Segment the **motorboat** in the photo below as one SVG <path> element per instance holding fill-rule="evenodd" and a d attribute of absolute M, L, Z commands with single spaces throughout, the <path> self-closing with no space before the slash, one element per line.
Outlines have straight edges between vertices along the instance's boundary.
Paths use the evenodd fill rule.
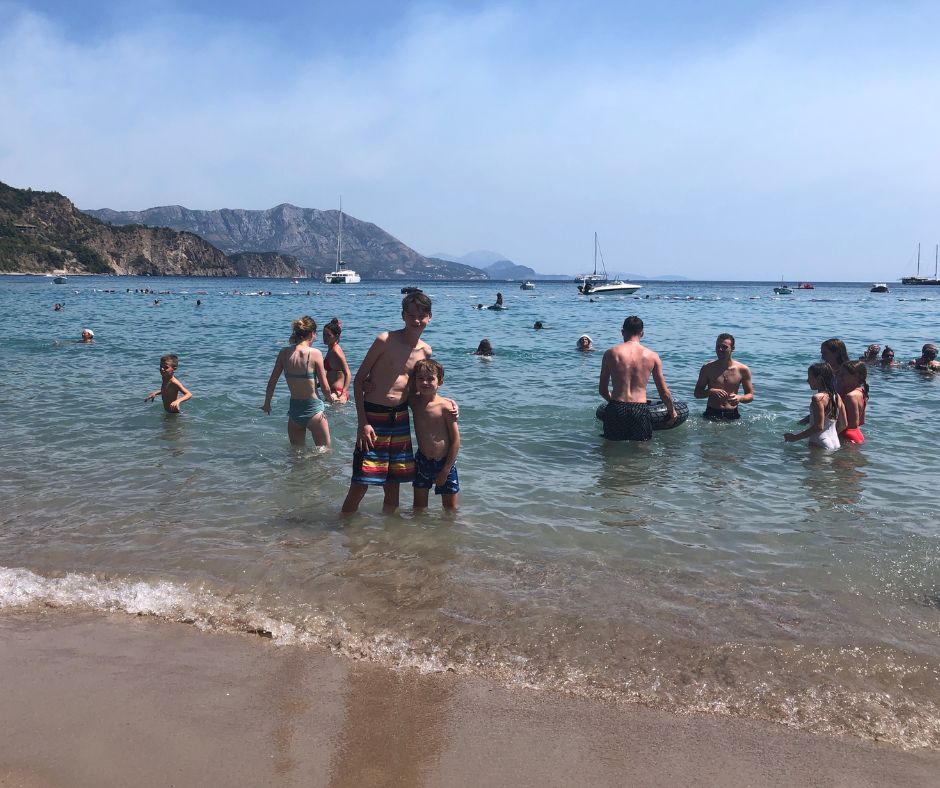
<path fill-rule="evenodd" d="M 797 289 L 804 290 L 814 290 L 815 288 L 813 284 L 809 283 L 800 283 L 797 285 Z"/>
<path fill-rule="evenodd" d="M 889 289 L 886 283 L 874 283 L 869 291 L 872 293 L 888 293 Z"/>
<path fill-rule="evenodd" d="M 792 294 L 792 290 L 788 285 L 782 284 L 773 288 L 774 293 L 778 295 L 788 295 Z"/>
<path fill-rule="evenodd" d="M 333 272 L 327 272 L 324 277 L 325 284 L 356 284 L 361 282 L 361 278 L 359 274 L 353 270 L 345 267 L 342 260 L 342 238 L 343 222 L 342 201 L 340 201 L 339 218 L 339 224 L 337 240 L 337 251 L 335 269 Z"/>
<path fill-rule="evenodd" d="M 55 276 L 52 281 L 56 284 L 66 284 L 68 280 L 67 281 L 67 277 L 63 276 Z"/>
<path fill-rule="evenodd" d="M 535 285 L 532 281 L 526 280 L 521 283 L 520 288 L 522 290 L 535 290 Z"/>
<path fill-rule="evenodd" d="M 603 255 L 599 247 L 597 232 L 594 236 L 594 273 L 581 275 L 575 279 L 582 282 L 578 287 L 578 291 L 583 295 L 591 295 L 609 293 L 616 293 L 631 294 L 641 289 L 641 285 L 625 282 L 617 278 L 609 280 Z M 603 273 L 598 273 L 597 264 L 599 256 Z"/>
<path fill-rule="evenodd" d="M 423 292 L 421 289 L 415 286 L 405 286 L 400 289 L 401 294 L 407 294 L 417 292 Z"/>

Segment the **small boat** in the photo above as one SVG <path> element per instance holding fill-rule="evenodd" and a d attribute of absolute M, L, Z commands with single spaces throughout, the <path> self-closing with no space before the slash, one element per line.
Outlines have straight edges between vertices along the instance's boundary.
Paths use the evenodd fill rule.
<path fill-rule="evenodd" d="M 874 283 L 869 291 L 872 293 L 888 293 L 889 289 L 886 283 Z"/>
<path fill-rule="evenodd" d="M 333 272 L 327 272 L 324 277 L 325 284 L 356 284 L 361 282 L 361 278 L 359 274 L 353 270 L 345 267 L 342 261 L 342 238 L 343 220 L 342 203 L 340 200 L 339 223 L 337 243 L 337 251 L 335 269 Z"/>
<path fill-rule="evenodd" d="M 417 292 L 424 292 L 420 288 L 412 286 L 401 287 L 400 293 L 405 294 Z"/>
<path fill-rule="evenodd" d="M 792 290 L 788 285 L 782 284 L 773 288 L 775 294 L 780 295 L 788 295 L 792 294 Z"/>
<path fill-rule="evenodd" d="M 814 285 L 810 283 L 800 283 L 797 285 L 797 289 L 804 290 L 811 290 L 815 289 Z"/>
<path fill-rule="evenodd" d="M 66 284 L 68 280 L 65 276 L 57 276 L 53 278 L 53 282 L 56 284 Z"/>
<path fill-rule="evenodd" d="M 522 290 L 535 290 L 535 284 L 528 280 L 526 280 L 521 283 L 520 288 Z"/>
<path fill-rule="evenodd" d="M 582 275 L 575 279 L 584 283 L 578 286 L 578 291 L 583 295 L 591 295 L 617 292 L 627 294 L 631 294 L 641 289 L 641 285 L 625 282 L 617 278 L 609 279 L 607 273 L 603 255 L 599 248 L 597 233 L 594 233 L 594 273 L 590 275 Z M 598 274 L 597 267 L 597 260 L 600 253 L 603 274 Z"/>

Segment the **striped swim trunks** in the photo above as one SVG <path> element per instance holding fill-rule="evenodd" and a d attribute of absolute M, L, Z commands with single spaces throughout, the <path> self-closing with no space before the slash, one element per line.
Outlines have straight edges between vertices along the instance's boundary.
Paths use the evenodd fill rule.
<path fill-rule="evenodd" d="M 373 485 L 382 485 L 386 483 L 411 483 L 415 476 L 415 462 L 411 439 L 410 422 L 407 404 L 392 407 L 366 402 L 364 404 L 367 421 L 376 433 L 376 438 L 372 449 L 364 452 L 358 450 L 354 451 L 352 478 L 353 483 Z"/>

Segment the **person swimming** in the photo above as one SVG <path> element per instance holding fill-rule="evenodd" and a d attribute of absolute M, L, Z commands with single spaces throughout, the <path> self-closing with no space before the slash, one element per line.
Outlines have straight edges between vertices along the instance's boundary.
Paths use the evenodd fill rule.
<path fill-rule="evenodd" d="M 495 355 L 489 339 L 482 339 L 479 344 L 477 350 L 472 354 L 475 355 L 489 357 Z"/>
<path fill-rule="evenodd" d="M 587 352 L 595 350 L 591 337 L 589 335 L 583 334 L 578 339 L 576 345 L 576 350 L 583 352 Z"/>

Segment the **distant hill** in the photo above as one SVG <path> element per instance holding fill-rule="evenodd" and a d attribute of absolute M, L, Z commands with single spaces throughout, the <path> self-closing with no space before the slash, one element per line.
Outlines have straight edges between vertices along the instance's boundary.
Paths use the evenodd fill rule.
<path fill-rule="evenodd" d="M 574 277 L 568 275 L 542 274 L 529 267 L 517 264 L 497 252 L 479 250 L 457 257 L 444 253 L 435 253 L 434 257 L 458 262 L 480 268 L 492 279 L 570 280 Z"/>
<path fill-rule="evenodd" d="M 68 273 L 179 275 L 206 276 L 236 276 L 235 268 L 222 252 L 196 235 L 163 228 L 152 228 L 136 225 L 112 227 L 79 211 L 72 202 L 59 193 L 18 189 L 0 182 L 0 272 L 43 273 L 63 270 Z"/>
<path fill-rule="evenodd" d="M 276 252 L 296 257 L 313 276 L 320 277 L 335 266 L 339 217 L 339 211 L 300 208 L 287 203 L 265 210 L 222 209 L 218 210 L 193 210 L 180 206 L 155 207 L 143 211 L 87 210 L 88 215 L 118 226 L 133 224 L 171 228 L 196 234 L 228 254 L 248 252 Z M 488 278 L 480 269 L 465 264 L 422 256 L 377 226 L 344 213 L 343 234 L 343 262 L 366 279 L 404 279 L 420 281 L 435 279 L 473 280 Z"/>

